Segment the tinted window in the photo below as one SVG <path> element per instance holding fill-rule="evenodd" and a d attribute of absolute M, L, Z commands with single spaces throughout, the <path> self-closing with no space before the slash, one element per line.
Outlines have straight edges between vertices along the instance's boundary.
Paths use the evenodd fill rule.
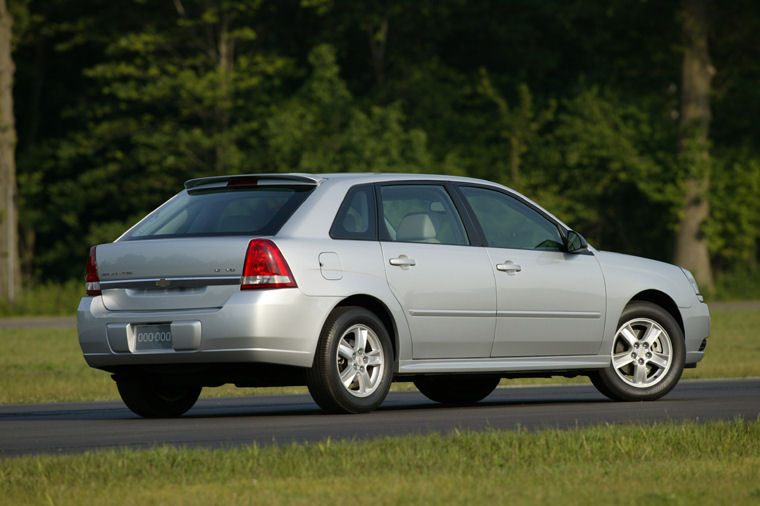
<path fill-rule="evenodd" d="M 121 239 L 123 240 L 175 237 L 218 235 L 274 235 L 314 188 L 309 185 L 263 185 L 253 186 L 191 190 L 177 195 L 141 221 Z"/>
<path fill-rule="evenodd" d="M 381 187 L 383 222 L 387 231 L 387 239 L 402 242 L 418 242 L 463 245 L 469 244 L 463 225 L 449 195 L 444 187 L 436 185 L 395 185 Z"/>
<path fill-rule="evenodd" d="M 475 187 L 461 187 L 462 192 L 472 208 L 485 236 L 488 246 L 503 248 L 549 250 L 559 251 L 563 249 L 563 242 L 562 237 L 556 225 L 531 207 L 516 199 L 498 191 Z"/>
<path fill-rule="evenodd" d="M 365 185 L 352 188 L 347 195 L 337 214 L 329 235 L 336 239 L 377 240 L 376 225 L 376 214 L 374 192 L 373 186 Z"/>

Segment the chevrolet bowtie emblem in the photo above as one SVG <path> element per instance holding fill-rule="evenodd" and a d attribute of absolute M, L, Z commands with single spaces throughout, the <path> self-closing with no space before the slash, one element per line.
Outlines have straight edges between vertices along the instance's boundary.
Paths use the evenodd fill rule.
<path fill-rule="evenodd" d="M 165 288 L 170 286 L 171 282 L 165 278 L 159 279 L 161 280 L 156 281 L 156 286 L 160 288 Z"/>

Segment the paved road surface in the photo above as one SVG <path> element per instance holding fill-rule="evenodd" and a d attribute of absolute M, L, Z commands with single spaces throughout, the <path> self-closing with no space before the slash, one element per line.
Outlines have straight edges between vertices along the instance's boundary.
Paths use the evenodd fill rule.
<path fill-rule="evenodd" d="M 666 397 L 656 402 L 624 403 L 607 401 L 589 385 L 527 387 L 499 389 L 478 405 L 469 407 L 444 407 L 427 400 L 418 392 L 392 392 L 378 411 L 361 415 L 328 415 L 321 412 L 307 395 L 245 397 L 202 400 L 184 416 L 178 419 L 150 420 L 137 418 L 119 402 L 99 402 L 0 406 L 0 457 L 36 453 L 67 453 L 124 446 L 143 447 L 162 443 L 213 448 L 233 447 L 254 442 L 264 445 L 332 439 L 347 439 L 438 432 L 443 433 L 458 429 L 512 428 L 521 427 L 531 429 L 554 427 L 564 428 L 604 423 L 725 420 L 741 417 L 745 420 L 756 420 L 760 415 L 760 378 L 739 380 L 701 380 L 683 381 Z"/>

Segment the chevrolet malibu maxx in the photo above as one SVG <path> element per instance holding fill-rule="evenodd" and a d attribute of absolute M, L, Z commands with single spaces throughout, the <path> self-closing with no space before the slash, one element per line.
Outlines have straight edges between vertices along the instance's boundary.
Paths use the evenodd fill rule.
<path fill-rule="evenodd" d="M 185 188 L 112 242 L 91 247 L 87 268 L 87 292 L 77 310 L 79 342 L 88 365 L 110 373 L 126 406 L 143 417 L 178 417 L 193 406 L 203 388 L 232 383 L 240 387 L 306 385 L 316 403 L 327 412 L 360 413 L 381 405 L 393 381 L 412 381 L 426 397 L 441 403 L 475 403 L 490 394 L 502 378 L 586 375 L 603 395 L 619 401 L 654 400 L 668 393 L 678 382 L 685 367 L 695 367 L 703 357 L 710 326 L 709 312 L 691 272 L 675 265 L 593 249 L 582 236 L 535 203 L 509 188 L 483 180 L 448 176 L 383 174 L 258 174 L 200 178 L 186 181 Z"/>

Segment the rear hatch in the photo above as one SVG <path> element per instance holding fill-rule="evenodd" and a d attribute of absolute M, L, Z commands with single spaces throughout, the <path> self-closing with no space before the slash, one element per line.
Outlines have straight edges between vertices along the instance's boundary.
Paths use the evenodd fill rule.
<path fill-rule="evenodd" d="M 249 237 L 206 237 L 193 238 L 162 239 L 119 242 L 97 246 L 96 255 L 104 305 L 108 310 L 171 310 L 221 307 L 232 294 L 240 290 L 240 278 Z"/>
<path fill-rule="evenodd" d="M 107 309 L 117 311 L 177 310 L 221 307 L 231 295 L 240 290 L 241 276 L 248 244 L 253 237 L 274 236 L 316 186 L 316 181 L 278 178 L 273 176 L 232 176 L 188 181 L 185 189 L 139 222 L 115 242 L 97 246 L 95 255 L 104 305 Z"/>

